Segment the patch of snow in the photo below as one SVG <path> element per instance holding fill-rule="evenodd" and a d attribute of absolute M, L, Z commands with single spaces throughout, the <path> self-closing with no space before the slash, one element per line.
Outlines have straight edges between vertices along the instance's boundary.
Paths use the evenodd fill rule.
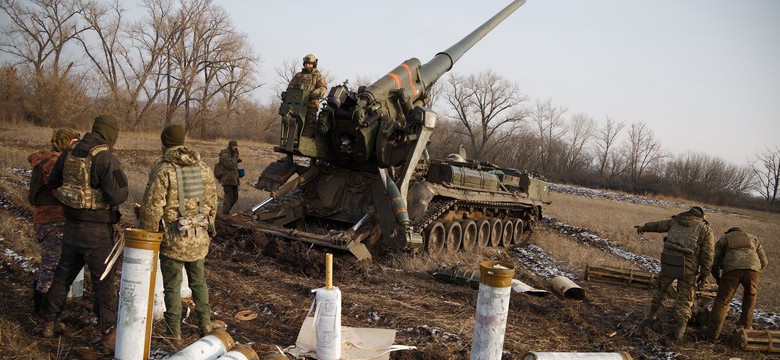
<path fill-rule="evenodd" d="M 31 264 L 31 259 L 19 255 L 12 250 L 7 248 L 3 249 L 4 255 L 12 259 L 24 270 L 30 273 L 34 273 L 37 272 L 37 267 Z"/>

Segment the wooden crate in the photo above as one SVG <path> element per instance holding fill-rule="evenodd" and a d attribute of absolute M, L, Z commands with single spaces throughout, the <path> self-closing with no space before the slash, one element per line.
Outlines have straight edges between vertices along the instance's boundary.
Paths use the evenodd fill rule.
<path fill-rule="evenodd" d="M 649 272 L 638 270 L 609 266 L 599 266 L 587 265 L 585 275 L 585 280 L 605 283 L 643 288 L 650 288 L 658 275 Z"/>
<path fill-rule="evenodd" d="M 757 351 L 773 353 L 780 353 L 780 330 L 757 330 L 737 329 L 732 338 L 732 346 L 740 349 L 744 351 Z"/>

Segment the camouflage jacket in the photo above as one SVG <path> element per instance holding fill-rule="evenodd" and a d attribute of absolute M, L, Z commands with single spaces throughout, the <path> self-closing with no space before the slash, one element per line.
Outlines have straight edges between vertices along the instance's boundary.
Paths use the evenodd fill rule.
<path fill-rule="evenodd" d="M 308 106 L 318 106 L 321 99 L 325 96 L 327 89 L 327 83 L 323 76 L 317 69 L 311 69 L 310 73 L 308 69 L 303 69 L 303 70 L 295 74 L 288 85 L 288 88 L 295 86 L 299 87 L 304 90 L 309 92 L 309 101 Z"/>
<path fill-rule="evenodd" d="M 222 149 L 219 154 L 219 163 L 224 167 L 226 171 L 225 175 L 221 177 L 219 181 L 221 185 L 234 186 L 239 186 L 240 180 L 238 173 L 238 167 L 239 154 L 238 152 L 234 152 L 229 148 Z"/>
<path fill-rule="evenodd" d="M 152 168 L 145 191 L 140 217 L 141 228 L 148 231 L 163 232 L 163 241 L 161 247 L 160 254 L 176 260 L 188 262 L 205 258 L 210 242 L 210 238 L 215 232 L 214 222 L 217 211 L 217 202 L 216 181 L 210 168 L 200 160 L 200 155 L 197 151 L 181 146 L 175 146 L 165 150 L 163 155 Z M 185 214 L 180 214 L 179 191 L 179 179 L 176 173 L 176 167 L 184 168 L 194 166 L 199 167 L 202 181 L 202 204 L 197 197 L 184 198 L 184 204 Z M 185 217 L 193 217 L 199 214 L 204 214 L 208 221 L 208 226 L 195 228 L 185 233 L 176 230 L 179 220 Z"/>
<path fill-rule="evenodd" d="M 714 274 L 721 269 L 724 273 L 729 271 L 742 269 L 760 271 L 767 266 L 768 261 L 764 250 L 756 237 L 742 231 L 732 231 L 722 236 L 717 242 L 715 246 L 715 252 L 713 268 L 712 269 Z"/>
<path fill-rule="evenodd" d="M 32 212 L 32 219 L 34 224 L 38 224 L 58 222 L 64 222 L 65 220 L 63 213 L 63 206 L 56 198 L 48 182 L 48 178 L 60 154 L 59 152 L 43 150 L 33 153 L 28 156 L 28 161 L 35 172 L 37 166 L 44 163 L 39 169 L 41 172 L 42 187 L 38 191 L 49 193 L 40 195 L 50 200 L 45 204 L 34 206 Z"/>
<path fill-rule="evenodd" d="M 697 261 L 700 273 L 709 273 L 713 262 L 714 235 L 710 226 L 706 220 L 692 215 L 687 212 L 683 212 L 674 216 L 668 220 L 646 223 L 639 230 L 646 232 L 667 232 L 665 239 L 664 252 L 670 252 L 688 257 L 693 256 Z"/>

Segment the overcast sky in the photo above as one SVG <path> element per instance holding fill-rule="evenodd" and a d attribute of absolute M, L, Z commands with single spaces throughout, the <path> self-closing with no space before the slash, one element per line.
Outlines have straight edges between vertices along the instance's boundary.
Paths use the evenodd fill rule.
<path fill-rule="evenodd" d="M 717 156 L 740 166 L 756 153 L 780 143 L 780 0 L 665 0 L 643 1 L 609 0 L 530 0 L 464 55 L 451 72 L 464 75 L 492 70 L 516 84 L 531 99 L 552 99 L 553 104 L 567 107 L 569 116 L 583 111 L 602 123 L 607 115 L 625 123 L 646 122 L 667 150 L 678 155 L 690 150 Z M 418 57 L 424 64 L 438 52 L 446 49 L 507 5 L 510 1 L 423 0 L 365 1 L 277 1 L 221 0 L 240 31 L 245 32 L 264 61 L 262 71 L 268 85 L 259 91 L 260 98 L 270 97 L 276 69 L 286 60 L 298 59 L 310 52 L 320 57 L 319 68 L 332 74 L 337 84 L 348 78 L 354 84 L 358 76 L 378 78 L 408 58 Z"/>

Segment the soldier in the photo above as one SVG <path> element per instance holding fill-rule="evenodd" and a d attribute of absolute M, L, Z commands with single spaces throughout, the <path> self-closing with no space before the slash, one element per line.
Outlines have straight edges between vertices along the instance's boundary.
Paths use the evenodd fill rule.
<path fill-rule="evenodd" d="M 691 309 L 693 304 L 695 288 L 704 284 L 713 261 L 713 244 L 714 238 L 711 227 L 704 218 L 704 212 L 701 207 L 695 206 L 686 211 L 673 216 L 668 220 L 657 221 L 635 226 L 638 233 L 651 232 L 666 232 L 661 260 L 661 273 L 655 285 L 651 306 L 647 316 L 648 320 L 652 321 L 656 319 L 656 315 L 663 303 L 666 291 L 673 281 L 677 278 L 677 286 L 675 311 L 676 325 L 673 336 L 673 340 L 678 341 L 683 338 L 688 321 L 692 314 Z"/>
<path fill-rule="evenodd" d="M 140 227 L 146 231 L 163 232 L 163 239 L 160 251 L 160 266 L 163 278 L 165 309 L 164 317 L 168 332 L 175 345 L 181 345 L 181 316 L 182 308 L 180 294 L 182 278 L 182 266 L 187 272 L 189 284 L 195 304 L 202 335 L 209 333 L 212 329 L 208 290 L 204 273 L 204 264 L 211 238 L 215 232 L 215 218 L 217 211 L 216 182 L 211 170 L 201 159 L 199 152 L 185 146 L 185 131 L 182 125 L 174 124 L 165 127 L 161 134 L 163 155 L 152 168 L 145 190 L 143 203 L 140 213 Z"/>
<path fill-rule="evenodd" d="M 61 152 L 80 139 L 80 134 L 75 130 L 68 128 L 60 128 L 53 131 L 50 150 L 42 150 L 28 155 L 28 161 L 32 168 L 28 200 L 33 207 L 32 214 L 33 224 L 38 241 L 41 246 L 41 263 L 33 285 L 33 307 L 35 315 L 41 313 L 43 302 L 52 282 L 54 272 L 59 260 L 65 219 L 63 213 L 62 203 L 56 198 L 48 181 L 48 177 Z"/>
<path fill-rule="evenodd" d="M 230 140 L 228 144 L 227 148 L 221 150 L 219 154 L 219 165 L 223 168 L 224 172 L 219 179 L 220 184 L 223 186 L 224 194 L 222 210 L 223 214 L 228 215 L 238 199 L 238 189 L 240 182 L 240 177 L 238 171 L 239 164 L 243 161 L 239 157 L 238 145 L 236 140 Z"/>
<path fill-rule="evenodd" d="M 115 272 L 107 268 L 105 261 L 110 254 L 114 243 L 114 225 L 120 222 L 119 205 L 125 202 L 128 196 L 128 182 L 119 161 L 112 152 L 119 133 L 119 124 L 113 116 L 101 115 L 95 118 L 91 131 L 71 148 L 65 150 L 55 164 L 49 177 L 49 185 L 56 190 L 60 201 L 64 204 L 65 223 L 61 254 L 54 278 L 43 307 L 42 316 L 46 321 L 42 332 L 43 336 L 49 338 L 54 336 L 55 318 L 64 308 L 68 289 L 86 263 L 90 272 L 93 295 L 93 308 L 97 315 L 99 328 L 103 336 L 102 344 L 105 352 L 112 352 L 114 348 L 117 313 L 117 291 L 115 283 Z M 101 280 L 100 275 L 107 271 L 107 276 Z"/>
<path fill-rule="evenodd" d="M 288 89 L 292 87 L 300 88 L 310 93 L 301 136 L 310 138 L 314 138 L 316 134 L 316 117 L 320 101 L 325 96 L 327 89 L 327 82 L 317 68 L 318 60 L 314 54 L 307 54 L 303 59 L 303 67 L 301 71 L 295 74 L 288 85 Z"/>
<path fill-rule="evenodd" d="M 706 334 L 710 340 L 717 340 L 722 330 L 724 321 L 729 309 L 729 304 L 740 284 L 743 288 L 742 307 L 740 319 L 737 325 L 748 329 L 752 329 L 753 316 L 759 280 L 761 271 L 766 267 L 768 261 L 764 250 L 756 237 L 737 227 L 732 227 L 715 243 L 715 253 L 712 274 L 719 286 L 718 291 L 708 318 Z"/>

